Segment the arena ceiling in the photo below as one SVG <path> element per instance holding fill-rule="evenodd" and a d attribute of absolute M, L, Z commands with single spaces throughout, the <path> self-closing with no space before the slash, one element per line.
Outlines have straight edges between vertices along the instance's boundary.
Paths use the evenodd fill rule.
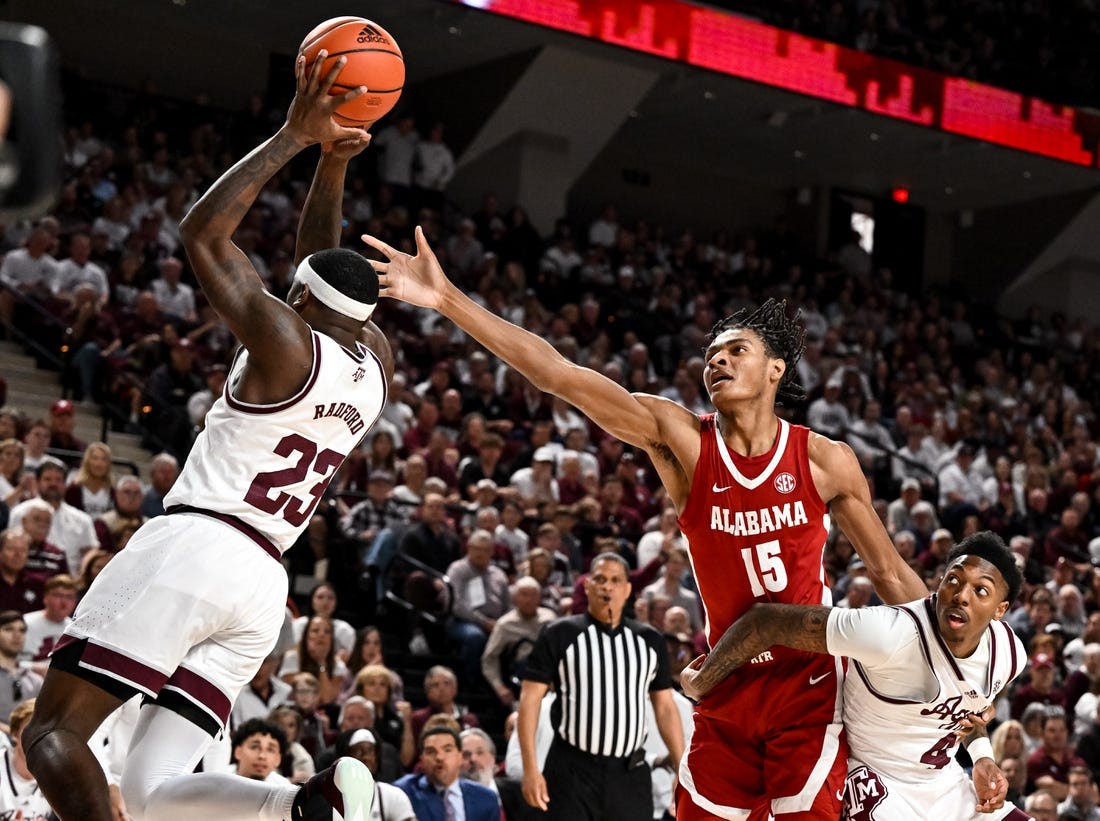
<path fill-rule="evenodd" d="M 166 37 L 163 54 L 172 54 L 176 72 L 191 59 L 203 60 L 201 47 L 181 51 L 182 35 L 216 27 L 221 34 L 232 33 L 258 44 L 287 42 L 287 31 L 304 33 L 326 17 L 358 12 L 383 24 L 395 35 L 404 50 L 411 84 L 553 44 L 660 72 L 660 79 L 618 131 L 603 154 L 675 158 L 687 174 L 707 175 L 719 168 L 754 185 L 782 189 L 827 185 L 881 197 L 900 184 L 910 190 L 910 202 L 935 212 L 954 212 L 1028 201 L 1098 187 L 1099 171 L 906 123 L 507 19 L 443 0 L 391 0 L 361 5 L 339 0 L 292 3 L 285 0 L 106 0 L 93 4 L 67 0 L 43 4 L 35 0 L 0 0 L 0 16 L 45 24 L 69 55 L 82 46 L 102 54 L 103 41 L 88 30 L 92 26 L 141 26 L 147 38 Z M 93 7 L 96 20 L 82 19 L 73 31 L 57 30 L 58 20 L 66 20 L 64 6 L 81 16 Z"/>

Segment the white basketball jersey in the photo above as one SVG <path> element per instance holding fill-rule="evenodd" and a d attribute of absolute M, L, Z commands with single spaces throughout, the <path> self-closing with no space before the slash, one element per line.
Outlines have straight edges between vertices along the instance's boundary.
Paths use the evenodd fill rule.
<path fill-rule="evenodd" d="M 205 429 L 200 433 L 177 481 L 166 496 L 165 507 L 184 506 L 235 517 L 271 541 L 280 552 L 286 551 L 303 531 L 337 469 L 373 425 L 385 404 L 387 383 L 380 360 L 360 343 L 353 352 L 317 331 L 312 332 L 314 352 L 313 368 L 303 388 L 292 398 L 273 405 L 256 405 L 242 402 L 231 395 L 247 361 L 247 351 L 242 347 L 233 363 L 224 390 L 207 415 Z"/>
<path fill-rule="evenodd" d="M 864 765 L 887 782 L 920 785 L 925 792 L 941 777 L 951 781 L 966 776 L 955 759 L 957 740 L 953 732 L 968 712 L 981 712 L 1019 674 L 1027 660 L 1022 644 L 1008 625 L 1001 621 L 991 621 L 970 661 L 954 658 L 936 628 L 935 596 L 895 608 L 868 608 L 891 620 L 892 646 L 900 649 L 888 659 L 888 664 L 867 664 L 852 657 L 844 688 L 844 721 L 850 746 L 849 773 L 855 773 Z M 909 670 L 907 697 L 899 697 L 897 685 L 886 681 L 882 672 L 887 666 L 892 670 Z M 987 660 L 976 669 L 973 661 Z"/>

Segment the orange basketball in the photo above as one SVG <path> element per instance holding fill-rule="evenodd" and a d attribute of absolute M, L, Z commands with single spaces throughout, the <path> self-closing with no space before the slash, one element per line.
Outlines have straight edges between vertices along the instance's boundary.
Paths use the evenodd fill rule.
<path fill-rule="evenodd" d="M 320 24 L 305 37 L 298 52 L 306 57 L 306 71 L 311 70 L 318 53 L 323 49 L 329 52 L 322 70 L 327 74 L 339 57 L 344 56 L 347 62 L 331 89 L 331 95 L 341 94 L 359 86 L 366 86 L 368 92 L 339 107 L 333 117 L 340 125 L 367 128 L 392 109 L 401 96 L 405 78 L 405 67 L 401 50 L 390 34 L 374 22 L 358 17 L 337 17 Z"/>

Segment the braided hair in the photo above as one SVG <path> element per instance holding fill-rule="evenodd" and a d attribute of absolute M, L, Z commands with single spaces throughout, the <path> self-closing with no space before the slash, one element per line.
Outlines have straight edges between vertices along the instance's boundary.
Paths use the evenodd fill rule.
<path fill-rule="evenodd" d="M 805 331 L 800 322 L 800 311 L 796 311 L 792 317 L 788 316 L 786 300 L 770 298 L 754 310 L 742 309 L 720 321 L 713 326 L 707 340 L 708 345 L 725 331 L 741 328 L 753 331 L 762 340 L 767 357 L 782 359 L 786 367 L 777 391 L 777 403 L 782 404 L 784 400 L 799 402 L 806 398 L 805 390 L 796 380 L 796 366 L 805 350 Z"/>

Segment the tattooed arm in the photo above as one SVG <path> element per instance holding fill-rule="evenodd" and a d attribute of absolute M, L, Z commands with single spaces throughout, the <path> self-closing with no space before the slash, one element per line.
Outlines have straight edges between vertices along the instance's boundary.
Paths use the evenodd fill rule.
<path fill-rule="evenodd" d="M 779 645 L 809 652 L 827 654 L 826 629 L 831 607 L 784 604 L 758 604 L 754 605 L 727 629 L 709 655 L 697 657 L 680 675 L 685 695 L 697 700 L 707 694 L 733 671 L 772 646 Z"/>
<path fill-rule="evenodd" d="M 305 146 L 324 141 L 364 138 L 365 131 L 337 126 L 331 115 L 338 105 L 363 93 L 359 88 L 340 96 L 329 96 L 328 91 L 342 67 L 344 58 L 323 78 L 319 72 L 323 59 L 316 60 L 313 70 L 307 73 L 301 57 L 296 65 L 297 92 L 288 112 L 287 120 L 277 134 L 246 156 L 216 181 L 181 222 L 181 235 L 193 268 L 207 299 L 250 353 L 249 369 L 256 369 L 263 388 L 239 398 L 256 403 L 284 398 L 288 388 L 303 380 L 313 362 L 309 329 L 289 306 L 269 296 L 250 260 L 233 242 L 232 236 L 268 180 Z"/>

